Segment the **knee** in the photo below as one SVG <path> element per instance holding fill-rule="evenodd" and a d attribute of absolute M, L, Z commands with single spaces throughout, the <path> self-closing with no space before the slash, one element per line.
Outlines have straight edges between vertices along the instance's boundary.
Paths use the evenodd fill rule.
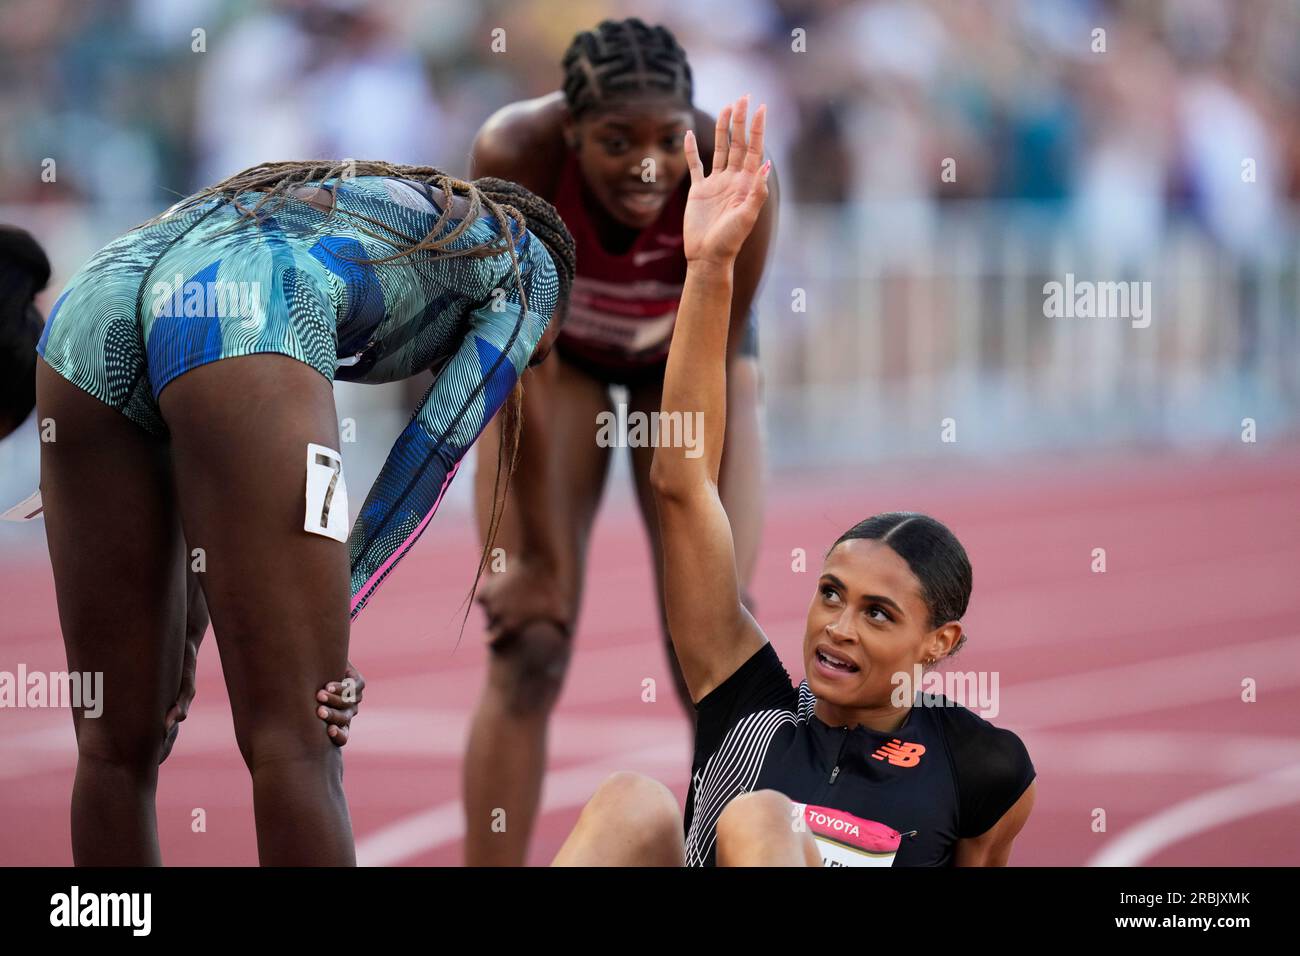
<path fill-rule="evenodd" d="M 755 847 L 768 844 L 794 830 L 795 819 L 793 802 L 785 795 L 773 790 L 762 790 L 743 794 L 728 803 L 720 817 L 716 828 L 719 853 L 726 847 Z"/>
<path fill-rule="evenodd" d="M 683 826 L 681 812 L 671 790 L 657 780 L 639 773 L 619 771 L 606 778 L 583 810 L 583 817 L 618 821 L 635 840 L 658 846 L 665 838 L 681 837 Z"/>
<path fill-rule="evenodd" d="M 281 720 L 267 720 L 237 733 L 237 742 L 246 766 L 252 774 L 287 765 L 293 766 L 316 765 L 324 767 L 341 777 L 341 762 L 338 758 L 337 748 L 328 738 L 324 724 L 312 716 L 313 725 Z"/>
<path fill-rule="evenodd" d="M 77 736 L 78 760 L 111 768 L 140 778 L 156 774 L 164 739 L 161 719 L 154 733 L 145 728 L 115 728 L 99 720 L 83 719 Z"/>
<path fill-rule="evenodd" d="M 602 783 L 582 812 L 578 827 L 588 832 L 602 834 L 629 859 L 641 861 L 645 865 L 682 865 L 683 823 L 680 809 L 671 791 L 659 781 L 641 774 L 622 771 L 613 774 Z"/>
<path fill-rule="evenodd" d="M 557 627 L 547 622 L 540 622 L 502 640 L 492 648 L 492 666 L 494 683 L 503 691 L 512 711 L 516 713 L 548 712 L 559 698 L 567 668 L 571 649 L 570 639 Z"/>

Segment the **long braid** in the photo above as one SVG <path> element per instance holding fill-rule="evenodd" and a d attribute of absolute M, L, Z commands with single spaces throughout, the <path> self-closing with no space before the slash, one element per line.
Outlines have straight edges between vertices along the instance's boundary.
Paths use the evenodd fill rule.
<path fill-rule="evenodd" d="M 423 237 L 405 235 L 386 223 L 349 210 L 332 209 L 329 214 L 338 213 L 383 229 L 382 233 L 358 225 L 358 231 L 399 247 L 395 255 L 365 262 L 377 264 L 419 252 L 434 252 L 446 258 L 462 256 L 485 258 L 506 252 L 513 258 L 513 248 L 507 223 L 512 220 L 520 229 L 528 226 L 519 211 L 486 198 L 474 184 L 453 177 L 434 167 L 405 165 L 369 160 L 322 161 L 265 162 L 235 174 L 192 195 L 143 225 L 150 225 L 176 212 L 216 197 L 226 198 L 242 215 L 234 225 L 259 221 L 294 202 L 308 204 L 306 200 L 294 194 L 294 188 L 333 179 L 346 179 L 358 176 L 375 176 L 400 178 L 435 186 L 450 197 L 459 196 L 467 200 L 468 210 L 459 223 L 445 235 L 440 234 L 453 215 L 453 204 L 449 202 L 433 228 Z M 501 229 L 501 237 L 464 249 L 450 248 L 483 213 L 485 207 L 496 218 Z M 263 194 L 251 208 L 245 208 L 238 203 L 238 196 L 249 191 Z"/>
<path fill-rule="evenodd" d="M 668 95 L 691 105 L 693 97 L 693 79 L 685 53 L 670 30 L 662 26 L 649 26 L 637 17 L 620 21 L 604 20 L 592 31 L 584 31 L 575 36 L 562 61 L 564 73 L 563 90 L 570 111 L 575 117 L 604 106 L 615 100 L 644 95 Z"/>

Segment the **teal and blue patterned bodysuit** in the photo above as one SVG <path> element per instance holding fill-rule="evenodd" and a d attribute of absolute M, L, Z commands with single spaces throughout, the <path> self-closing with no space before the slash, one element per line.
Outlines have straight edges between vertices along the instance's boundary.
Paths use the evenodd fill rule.
<path fill-rule="evenodd" d="M 380 263 L 357 261 L 387 258 L 431 232 L 441 214 L 444 193 L 425 184 L 382 176 L 323 181 L 337 196 L 333 215 L 304 202 L 290 201 L 253 221 L 244 219 L 226 198 L 180 203 L 163 220 L 135 229 L 104 247 L 72 278 L 54 305 L 36 350 L 57 373 L 112 406 L 153 435 L 168 435 L 156 398 L 169 381 L 188 370 L 222 358 L 268 352 L 288 355 L 314 367 L 328 379 L 368 383 L 391 382 L 434 368 L 435 380 L 397 439 L 363 505 L 349 536 L 352 619 L 428 525 L 467 450 L 509 396 L 552 317 L 559 289 L 554 266 L 542 242 L 525 230 L 511 227 L 527 309 L 508 253 L 482 258 L 422 252 Z M 450 252 L 502 237 L 496 218 L 483 216 L 447 247 Z M 259 193 L 238 196 L 242 209 L 255 205 Z M 458 225 L 456 205 L 441 235 Z M 358 225 L 388 237 L 392 242 L 361 232 Z"/>

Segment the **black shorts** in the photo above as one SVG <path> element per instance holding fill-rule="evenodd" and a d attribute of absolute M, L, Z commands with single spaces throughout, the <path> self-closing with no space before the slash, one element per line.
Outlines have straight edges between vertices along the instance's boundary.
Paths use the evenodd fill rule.
<path fill-rule="evenodd" d="M 605 384 L 633 387 L 652 382 L 661 382 L 666 368 L 666 358 L 643 366 L 620 366 L 595 360 L 566 348 L 562 336 L 556 341 L 555 351 L 569 364 Z M 737 355 L 758 358 L 758 323 L 756 310 L 751 308 Z"/>

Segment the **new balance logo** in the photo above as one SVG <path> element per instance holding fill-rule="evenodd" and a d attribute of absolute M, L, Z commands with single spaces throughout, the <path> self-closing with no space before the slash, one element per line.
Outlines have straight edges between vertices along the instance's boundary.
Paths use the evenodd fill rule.
<path fill-rule="evenodd" d="M 903 767 L 912 767 L 918 765 L 921 757 L 926 749 L 923 745 L 907 742 L 894 738 L 888 743 L 881 746 L 871 756 L 878 760 L 887 760 L 891 765 Z"/>

